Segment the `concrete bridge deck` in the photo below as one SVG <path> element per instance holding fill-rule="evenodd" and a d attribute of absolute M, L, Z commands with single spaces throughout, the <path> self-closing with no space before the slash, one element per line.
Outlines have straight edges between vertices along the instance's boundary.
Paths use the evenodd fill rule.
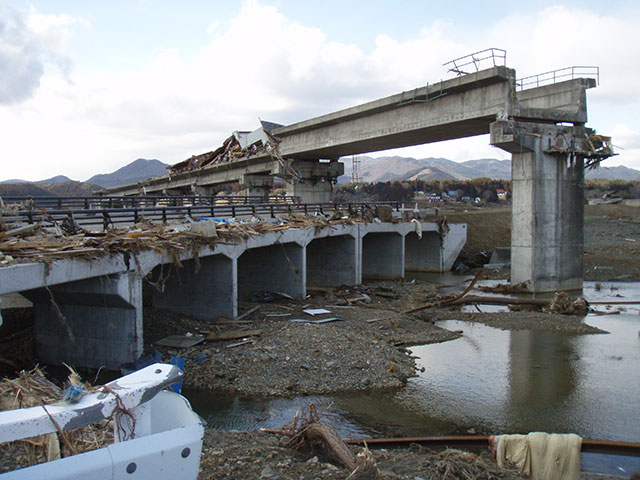
<path fill-rule="evenodd" d="M 445 229 L 434 223 L 360 223 L 335 225 L 319 228 L 293 228 L 249 237 L 234 244 L 213 243 L 196 251 L 182 251 L 176 259 L 169 254 L 149 249 L 135 254 L 117 254 L 87 260 L 70 258 L 50 262 L 19 263 L 0 267 L 0 295 L 19 292 L 34 303 L 36 349 L 41 362 L 55 364 L 66 362 L 75 366 L 118 368 L 123 364 L 137 360 L 142 353 L 143 278 L 147 277 L 163 285 L 162 291 L 153 291 L 153 305 L 207 320 L 215 320 L 219 315 L 237 317 L 239 301 L 248 300 L 257 291 L 277 291 L 302 300 L 308 286 L 354 285 L 362 282 L 363 277 L 403 278 L 406 271 L 448 271 L 466 241 L 466 224 L 451 224 Z M 176 268 L 176 260 L 180 261 L 182 268 Z"/>
<path fill-rule="evenodd" d="M 292 182 L 289 194 L 303 197 L 304 202 L 329 201 L 327 188 L 321 185 L 344 173 L 337 162 L 339 157 L 490 133 L 491 124 L 499 120 L 512 120 L 555 124 L 561 122 L 583 124 L 587 121 L 586 90 L 595 86 L 595 79 L 580 78 L 545 86 L 516 91 L 515 71 L 502 65 L 443 81 L 293 124 L 272 129 L 269 133 L 277 140 L 279 159 L 266 152 L 248 155 L 235 161 L 218 163 L 203 168 L 156 178 L 106 190 L 113 195 L 139 195 L 143 186 L 146 193 L 178 191 L 188 189 L 210 194 L 211 186 L 233 182 L 245 184 L 253 195 L 252 187 L 267 188 L 273 183 L 265 182 L 264 176 L 287 176 L 280 159 L 289 163 L 299 174 L 299 178 Z M 318 163 L 319 159 L 332 160 L 329 164 Z M 252 178 L 258 179 L 258 183 L 252 184 Z"/>

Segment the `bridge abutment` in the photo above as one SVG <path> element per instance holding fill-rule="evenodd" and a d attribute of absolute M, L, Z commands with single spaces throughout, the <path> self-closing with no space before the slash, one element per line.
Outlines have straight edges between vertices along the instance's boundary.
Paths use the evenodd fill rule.
<path fill-rule="evenodd" d="M 361 279 L 360 259 L 358 253 L 358 239 L 350 235 L 340 235 L 313 239 L 306 247 L 307 286 L 328 286 L 351 285 L 360 283 Z"/>
<path fill-rule="evenodd" d="M 535 292 L 581 289 L 583 284 L 583 271 L 584 245 L 583 234 L 584 212 L 584 157 L 578 154 L 585 136 L 585 128 L 581 126 L 572 127 L 530 123 L 499 121 L 491 124 L 491 144 L 512 153 L 512 205 L 511 280 L 513 284 L 528 282 L 528 288 Z"/>

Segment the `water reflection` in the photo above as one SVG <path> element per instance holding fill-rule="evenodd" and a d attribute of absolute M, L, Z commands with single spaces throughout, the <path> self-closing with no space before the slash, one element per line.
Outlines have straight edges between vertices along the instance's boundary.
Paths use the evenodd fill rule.
<path fill-rule="evenodd" d="M 277 428 L 290 421 L 298 410 L 313 402 L 329 410 L 328 418 L 344 437 L 383 436 L 420 436 L 461 434 L 470 430 L 482 434 L 540 431 L 577 433 L 585 438 L 638 442 L 640 438 L 640 375 L 637 370 L 640 363 L 640 318 L 637 307 L 629 307 L 620 316 L 587 316 L 586 323 L 612 333 L 576 336 L 557 332 L 503 331 L 480 324 L 450 320 L 438 323 L 445 328 L 464 331 L 463 337 L 450 342 L 412 348 L 417 364 L 426 369 L 399 391 L 354 394 L 329 397 L 298 397 L 291 399 L 245 400 L 217 395 L 187 393 L 197 412 L 205 417 L 213 427 L 227 429 Z M 605 284 L 599 287 L 587 283 L 584 292 L 588 300 L 638 298 L 638 285 Z"/>
<path fill-rule="evenodd" d="M 335 427 L 339 434 L 345 438 L 366 438 L 379 433 L 374 430 L 357 424 L 347 419 L 347 412 L 336 406 L 333 400 L 327 397 L 315 396 L 306 396 L 291 398 L 259 399 L 249 399 L 226 395 L 213 395 L 208 392 L 201 392 L 186 389 L 183 393 L 187 396 L 193 408 L 197 412 L 206 420 L 209 427 L 224 430 L 257 430 L 261 428 L 277 429 L 292 421 L 297 412 L 306 413 L 310 404 L 316 405 L 318 411 L 323 414 L 323 420 Z"/>
<path fill-rule="evenodd" d="M 525 432 L 542 429 L 541 420 L 545 425 L 544 430 L 558 432 L 571 430 L 556 414 L 566 407 L 578 384 L 580 372 L 576 367 L 577 354 L 573 342 L 576 337 L 563 334 L 531 331 L 514 331 L 509 333 L 509 364 L 508 375 L 509 391 L 507 408 L 505 412 L 505 425 L 510 425 L 513 430 Z"/>
<path fill-rule="evenodd" d="M 631 441 L 640 440 L 640 410 L 637 401 L 640 390 L 640 377 L 637 370 L 640 363 L 640 319 L 636 314 L 589 318 L 588 323 L 613 333 L 609 334 L 575 336 L 554 332 L 504 331 L 478 324 L 450 321 L 439 322 L 444 328 L 464 331 L 463 338 L 449 342 L 412 348 L 412 352 L 419 357 L 415 362 L 426 370 L 410 380 L 406 387 L 398 391 L 354 394 L 329 397 L 298 397 L 291 399 L 239 399 L 234 397 L 187 392 L 196 409 L 215 428 L 238 429 L 277 428 L 291 420 L 298 409 L 305 409 L 311 401 L 328 410 L 328 417 L 345 436 L 385 435 L 383 436 L 460 434 L 472 429 L 479 434 L 539 431 L 576 433 L 586 438 Z"/>

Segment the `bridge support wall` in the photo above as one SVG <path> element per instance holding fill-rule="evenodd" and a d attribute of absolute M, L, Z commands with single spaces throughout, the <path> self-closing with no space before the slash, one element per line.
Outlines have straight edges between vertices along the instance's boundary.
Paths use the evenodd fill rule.
<path fill-rule="evenodd" d="M 362 238 L 362 276 L 370 278 L 404 278 L 405 264 L 405 237 L 395 232 L 388 233 L 382 232 L 374 232 L 365 234 Z"/>
<path fill-rule="evenodd" d="M 152 295 L 153 305 L 204 320 L 214 321 L 218 316 L 238 317 L 238 299 L 248 299 L 258 290 L 282 292 L 297 298 L 305 298 L 307 286 L 334 286 L 360 284 L 364 275 L 388 278 L 403 278 L 405 269 L 439 271 L 450 269 L 466 238 L 466 225 L 450 225 L 447 231 L 432 223 L 358 223 L 319 228 L 291 229 L 254 236 L 234 244 L 218 244 L 202 248 L 196 258 L 193 251 L 182 251 L 177 258 L 151 250 L 140 252 L 134 261 L 125 261 L 121 254 L 89 261 L 77 259 L 65 259 L 54 262 L 46 269 L 40 264 L 19 264 L 0 268 L 0 294 L 21 292 L 34 303 L 37 354 L 41 362 L 49 364 L 67 363 L 79 367 L 116 369 L 139 358 L 143 352 L 142 331 L 142 278 L 149 273 L 151 281 L 158 284 Z M 51 294 L 60 310 L 59 317 L 51 300 Z M 423 235 L 418 239 L 417 228 Z M 177 259 L 183 267 L 176 267 Z M 50 295 L 44 286 L 49 285 Z"/>
<path fill-rule="evenodd" d="M 349 235 L 319 238 L 311 241 L 307 246 L 306 262 L 307 272 L 307 284 L 311 286 L 327 286 L 352 285 L 361 282 L 360 260 L 357 253 L 359 251 L 357 238 Z"/>
<path fill-rule="evenodd" d="M 237 290 L 238 280 L 236 259 L 219 254 L 200 258 L 198 264 L 193 260 L 186 260 L 182 262 L 183 268 L 178 268 L 170 264 L 159 265 L 152 272 L 152 282 L 158 282 L 158 288 L 154 288 L 153 295 L 153 306 L 160 308 L 164 308 L 202 320 L 213 321 L 219 316 L 224 316 L 232 318 L 237 315 Z"/>
<path fill-rule="evenodd" d="M 142 291 L 141 277 L 133 272 L 128 272 L 58 285 L 29 291 L 23 293 L 34 305 L 36 351 L 40 362 L 48 364 L 58 364 L 65 362 L 72 365 L 94 368 L 118 369 L 122 364 L 136 361 L 143 352 Z"/>
<path fill-rule="evenodd" d="M 584 211 L 584 158 L 574 152 L 580 150 L 585 134 L 585 128 L 510 122 L 495 122 L 491 130 L 491 143 L 512 153 L 512 230 L 511 253 L 511 280 L 513 284 L 528 282 L 528 288 L 533 291 L 549 291 L 581 289 L 583 284 L 583 266 L 584 246 L 583 233 Z"/>
<path fill-rule="evenodd" d="M 240 300 L 250 300 L 255 293 L 262 291 L 284 293 L 294 298 L 303 299 L 306 294 L 305 284 L 306 270 L 305 260 L 306 256 L 305 248 L 295 243 L 281 243 L 269 246 L 246 250 L 238 259 L 238 276 L 240 280 L 238 284 L 238 296 Z"/>

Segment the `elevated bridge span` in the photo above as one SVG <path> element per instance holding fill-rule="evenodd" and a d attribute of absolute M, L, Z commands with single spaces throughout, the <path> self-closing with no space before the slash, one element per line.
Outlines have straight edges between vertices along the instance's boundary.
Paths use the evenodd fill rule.
<path fill-rule="evenodd" d="M 604 137 L 592 138 L 593 132 L 585 127 L 587 120 L 586 90 L 597 85 L 593 78 L 576 78 L 533 88 L 519 89 L 514 70 L 503 66 L 494 67 L 425 86 L 286 126 L 270 127 L 263 135 L 277 142 L 277 150 L 141 183 L 110 190 L 112 194 L 138 194 L 142 187 L 148 192 L 188 189 L 205 190 L 216 184 L 235 181 L 246 185 L 249 194 L 269 191 L 275 176 L 288 177 L 287 194 L 300 197 L 306 202 L 329 202 L 333 182 L 344 170 L 338 159 L 342 156 L 434 142 L 490 133 L 491 144 L 512 153 L 513 202 L 512 259 L 511 280 L 516 283 L 526 282 L 532 291 L 581 289 L 583 277 L 583 194 L 585 160 L 598 161 L 613 154 L 609 145 L 605 148 L 598 144 Z"/>

